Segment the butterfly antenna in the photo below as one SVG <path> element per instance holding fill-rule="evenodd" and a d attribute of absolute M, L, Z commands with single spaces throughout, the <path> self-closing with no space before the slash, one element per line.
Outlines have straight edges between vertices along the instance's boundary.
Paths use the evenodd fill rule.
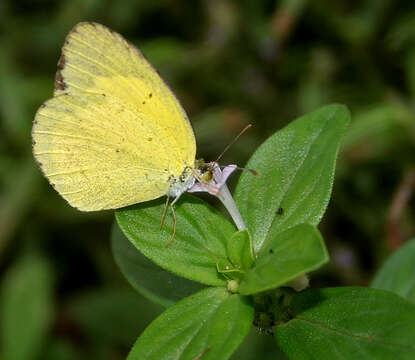
<path fill-rule="evenodd" d="M 218 162 L 230 147 L 238 140 L 240 136 L 248 130 L 248 129 L 253 125 L 249 124 L 245 126 L 241 131 L 225 148 L 222 152 L 217 158 L 215 161 L 216 162 Z"/>
<path fill-rule="evenodd" d="M 257 171 L 250 168 L 238 167 L 238 166 L 234 169 L 244 171 L 248 171 L 256 177 L 258 178 L 259 177 L 259 173 Z M 226 166 L 221 166 L 219 167 L 223 170 Z"/>
<path fill-rule="evenodd" d="M 160 230 L 163 226 L 167 211 L 168 205 L 170 198 L 171 197 L 167 195 L 167 197 L 163 213 L 161 220 L 160 227 Z"/>
<path fill-rule="evenodd" d="M 243 171 L 247 171 L 251 172 L 254 176 L 258 178 L 259 176 L 258 172 L 254 170 L 249 168 L 238 167 L 235 169 Z"/>

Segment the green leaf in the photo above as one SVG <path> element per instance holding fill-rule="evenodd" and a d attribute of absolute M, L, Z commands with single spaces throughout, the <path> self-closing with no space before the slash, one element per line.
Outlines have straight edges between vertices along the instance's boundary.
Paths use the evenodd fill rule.
<path fill-rule="evenodd" d="M 81 353 L 79 349 L 72 343 L 71 339 L 64 338 L 64 339 L 56 337 L 50 342 L 49 342 L 47 347 L 39 359 L 44 360 L 65 360 L 82 359 Z"/>
<path fill-rule="evenodd" d="M 377 273 L 371 284 L 371 287 L 391 291 L 415 303 L 415 238 L 406 243 L 392 255 L 388 259 Z"/>
<path fill-rule="evenodd" d="M 128 356 L 128 360 L 154 359 L 158 360 L 169 359 L 192 360 L 196 359 L 211 360 L 217 360 L 228 359 L 249 332 L 253 319 L 253 308 L 246 297 L 235 294 L 231 295 L 223 287 L 218 288 L 207 288 L 194 295 L 184 299 L 168 309 L 151 324 L 138 339 Z"/>
<path fill-rule="evenodd" d="M 293 360 L 301 359 L 348 359 L 352 360 L 413 359 L 415 352 L 415 306 L 397 295 L 387 291 L 355 287 L 342 287 L 304 291 L 294 296 L 291 305 L 291 311 L 293 319 L 275 328 L 275 337 L 284 352 Z"/>
<path fill-rule="evenodd" d="M 243 230 L 234 233 L 228 241 L 227 245 L 228 257 L 234 266 L 238 266 L 243 270 L 249 270 L 254 262 L 254 258 L 252 244 L 250 235 L 247 230 Z"/>
<path fill-rule="evenodd" d="M 13 265 L 5 276 L 2 286 L 2 293 L 0 307 L 1 329 L 1 347 L 3 360 L 25 360 L 38 359 L 40 354 L 43 350 L 50 327 L 53 314 L 53 275 L 52 270 L 49 265 L 42 257 L 32 256 L 23 259 Z"/>
<path fill-rule="evenodd" d="M 161 313 L 163 309 L 161 306 L 151 303 L 131 289 L 109 288 L 103 289 L 89 291 L 72 298 L 66 309 L 66 314 L 68 314 L 72 322 L 76 323 L 83 331 L 83 336 L 85 337 L 96 346 L 104 344 L 118 345 L 126 347 L 131 345 L 137 337 L 152 320 Z"/>
<path fill-rule="evenodd" d="M 415 50 L 412 48 L 406 57 L 405 65 L 407 85 L 410 91 L 411 96 L 413 100 L 415 96 Z"/>
<path fill-rule="evenodd" d="M 305 273 L 316 269 L 328 261 L 329 257 L 323 240 L 317 229 L 311 225 L 307 224 L 300 224 L 281 233 L 277 232 L 271 232 L 265 245 L 259 254 L 258 258 L 252 269 L 247 272 L 240 285 L 239 290 L 241 294 L 248 295 L 257 293 L 280 286 L 297 277 Z"/>
<path fill-rule="evenodd" d="M 121 271 L 132 286 L 135 289 L 141 294 L 151 300 L 165 307 L 169 307 L 184 297 L 188 296 L 202 289 L 203 285 L 173 274 L 163 269 L 144 256 L 126 237 L 119 228 L 115 221 L 112 228 L 112 249 L 115 260 Z"/>
<path fill-rule="evenodd" d="M 227 241 L 232 235 L 235 230 L 232 224 L 227 220 L 216 210 L 198 198 L 186 195 L 176 204 L 175 209 L 177 217 L 177 231 L 173 242 L 168 247 L 173 231 L 173 217 L 169 210 L 162 230 L 160 227 L 160 222 L 163 213 L 165 200 L 160 199 L 150 202 L 143 203 L 117 211 L 116 218 L 121 229 L 130 241 L 146 256 L 165 269 L 173 272 L 178 275 L 209 285 L 219 286 L 226 285 L 226 280 L 217 271 L 216 265 L 220 260 L 227 259 L 226 248 Z"/>
<path fill-rule="evenodd" d="M 229 280 L 232 279 L 239 280 L 243 277 L 244 273 L 240 268 L 236 267 L 231 263 L 228 261 L 224 261 L 222 260 L 217 263 L 217 269 L 219 273 L 223 274 L 224 277 Z"/>
<path fill-rule="evenodd" d="M 336 159 L 341 139 L 349 122 L 350 115 L 346 107 L 339 105 L 329 105 L 301 117 L 273 135 L 260 146 L 249 161 L 246 167 L 256 170 L 259 175 L 258 179 L 247 172 L 242 174 L 235 192 L 235 199 L 253 238 L 254 249 L 258 251 L 262 246 L 272 226 L 282 231 L 301 223 L 309 223 L 316 226 L 322 217 L 328 204 L 332 188 Z"/>
<path fill-rule="evenodd" d="M 263 332 L 258 331 L 257 327 L 252 327 L 250 332 L 236 351 L 235 351 L 230 359 L 233 360 L 288 360 L 281 350 L 276 346 L 274 338 Z"/>
<path fill-rule="evenodd" d="M 341 148 L 342 151 L 349 151 L 353 157 L 353 151 L 359 158 L 375 156 L 378 157 L 391 151 L 391 147 L 396 142 L 401 140 L 400 134 L 407 132 L 407 129 L 412 127 L 413 122 L 412 113 L 407 109 L 399 104 L 380 102 L 371 105 L 354 114 L 351 124 L 343 140 Z"/>

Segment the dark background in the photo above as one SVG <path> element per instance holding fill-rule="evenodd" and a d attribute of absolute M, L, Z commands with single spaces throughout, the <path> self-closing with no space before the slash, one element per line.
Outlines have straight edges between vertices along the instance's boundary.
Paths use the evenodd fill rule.
<path fill-rule="evenodd" d="M 254 125 L 224 156 L 222 163 L 237 163 L 242 167 L 255 149 L 270 135 L 298 116 L 325 104 L 336 102 L 346 104 L 352 112 L 352 124 L 346 136 L 340 153 L 331 203 L 320 227 L 333 261 L 312 276 L 312 286 L 367 285 L 386 256 L 415 233 L 413 192 L 415 181 L 414 153 L 415 147 L 415 3 L 410 1 L 374 0 L 359 1 L 299 0 L 273 1 L 185 0 L 142 1 L 68 0 L 64 1 L 32 0 L 21 1 L 3 0 L 0 4 L 0 256 L 1 285 L 0 319 L 18 312 L 36 297 L 42 299 L 39 312 L 47 319 L 29 359 L 123 359 L 139 333 L 161 309 L 131 290 L 114 263 L 110 248 L 110 229 L 114 218 L 112 212 L 82 213 L 70 207 L 43 178 L 32 157 L 30 131 L 35 112 L 41 103 L 51 97 L 57 62 L 66 34 L 78 21 L 97 21 L 114 29 L 140 48 L 174 90 L 192 121 L 198 144 L 198 157 L 213 160 L 247 123 Z M 269 339 L 258 341 L 254 333 L 245 350 L 234 359 L 273 358 Z M 19 281 L 29 297 L 14 302 L 8 296 Z M 43 269 L 41 287 L 27 289 L 39 266 Z M 6 344 L 5 334 L 10 330 L 0 323 L 0 344 Z M 24 335 L 18 341 L 26 342 Z"/>

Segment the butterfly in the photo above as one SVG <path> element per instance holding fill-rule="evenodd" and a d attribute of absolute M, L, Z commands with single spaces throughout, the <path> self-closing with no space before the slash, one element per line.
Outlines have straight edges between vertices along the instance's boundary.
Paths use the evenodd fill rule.
<path fill-rule="evenodd" d="M 67 36 L 58 65 L 53 97 L 42 105 L 36 113 L 32 131 L 33 153 L 46 177 L 59 194 L 67 200 L 72 206 L 84 211 L 92 211 L 118 208 L 168 195 L 177 197 L 191 187 L 195 181 L 194 173 L 196 146 L 194 134 L 186 114 L 177 99 L 157 72 L 136 47 L 129 43 L 120 35 L 106 27 L 97 23 L 85 22 L 75 26 Z"/>
<path fill-rule="evenodd" d="M 102 25 L 91 22 L 83 22 L 76 25 L 67 35 L 58 64 L 53 97 L 40 106 L 36 114 L 32 131 L 33 153 L 43 173 L 53 187 L 72 206 L 83 211 L 93 211 L 119 208 L 165 196 L 175 198 L 171 205 L 174 216 L 173 204 L 185 192 L 191 189 L 200 180 L 193 191 L 203 191 L 203 186 L 210 182 L 215 171 L 215 185 L 208 187 L 209 192 L 215 193 L 234 169 L 230 168 L 223 179 L 216 163 L 206 163 L 195 160 L 196 144 L 194 133 L 185 112 L 171 90 L 139 50 L 117 33 Z"/>

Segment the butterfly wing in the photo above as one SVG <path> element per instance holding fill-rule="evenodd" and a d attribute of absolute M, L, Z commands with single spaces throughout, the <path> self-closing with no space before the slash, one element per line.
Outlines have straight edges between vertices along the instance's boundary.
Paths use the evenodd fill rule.
<path fill-rule="evenodd" d="M 192 129 L 184 111 L 171 91 L 141 53 L 118 34 L 101 25 L 93 23 L 79 23 L 69 34 L 64 45 L 56 76 L 54 97 L 41 106 L 36 115 L 32 133 L 34 145 L 33 152 L 45 175 L 58 192 L 73 206 L 86 211 L 117 208 L 159 197 L 167 193 L 172 179 L 178 179 L 186 166 L 194 167 L 196 147 Z"/>

